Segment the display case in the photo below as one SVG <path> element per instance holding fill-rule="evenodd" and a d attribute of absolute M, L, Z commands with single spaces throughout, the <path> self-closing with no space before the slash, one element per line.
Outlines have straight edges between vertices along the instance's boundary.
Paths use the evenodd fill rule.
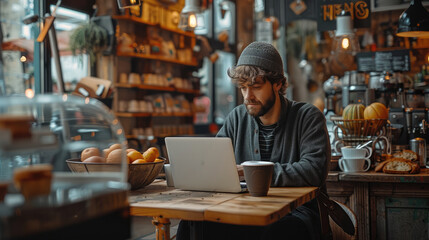
<path fill-rule="evenodd" d="M 97 100 L 69 95 L 41 95 L 32 97 L 18 96 L 0 97 L 0 187 L 4 194 L 0 194 L 0 239 L 77 239 L 92 236 L 99 238 L 103 236 L 110 237 L 115 236 L 115 239 L 128 239 L 130 234 L 130 223 L 128 215 L 129 206 L 127 194 L 130 187 L 127 182 L 128 164 L 126 153 L 126 140 L 120 123 L 109 111 L 107 107 Z M 113 167 L 98 167 L 96 171 L 74 171 L 68 162 L 72 160 L 82 160 L 89 157 L 100 156 L 113 146 L 121 150 Z M 88 170 L 93 162 L 83 166 Z M 114 231 L 108 228 L 115 226 Z"/>

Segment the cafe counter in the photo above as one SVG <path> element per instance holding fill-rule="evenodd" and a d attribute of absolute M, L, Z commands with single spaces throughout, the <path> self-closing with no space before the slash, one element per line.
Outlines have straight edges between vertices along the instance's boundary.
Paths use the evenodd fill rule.
<path fill-rule="evenodd" d="M 429 223 L 429 169 L 422 168 L 419 174 L 389 174 L 371 171 L 358 173 L 349 173 L 334 171 L 329 172 L 327 180 L 327 187 L 329 196 L 333 199 L 346 204 L 353 210 L 357 217 L 358 223 L 358 239 L 376 239 L 380 240 L 389 239 L 428 239 Z"/>

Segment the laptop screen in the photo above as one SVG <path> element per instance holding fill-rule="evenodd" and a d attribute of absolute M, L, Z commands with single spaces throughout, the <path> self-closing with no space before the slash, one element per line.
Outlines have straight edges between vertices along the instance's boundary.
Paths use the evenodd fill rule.
<path fill-rule="evenodd" d="M 230 138 L 211 137 L 166 137 L 165 141 L 174 181 L 175 187 L 186 190 L 210 191 L 219 192 L 243 192 L 242 187 L 240 185 L 235 159 L 232 143 Z"/>

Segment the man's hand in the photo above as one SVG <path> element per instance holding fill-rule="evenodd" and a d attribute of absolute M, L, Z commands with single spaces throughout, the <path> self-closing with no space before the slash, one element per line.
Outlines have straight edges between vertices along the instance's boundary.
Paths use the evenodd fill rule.
<path fill-rule="evenodd" d="M 241 165 L 237 165 L 237 167 L 239 178 L 240 181 L 244 181 L 244 175 L 243 166 Z"/>

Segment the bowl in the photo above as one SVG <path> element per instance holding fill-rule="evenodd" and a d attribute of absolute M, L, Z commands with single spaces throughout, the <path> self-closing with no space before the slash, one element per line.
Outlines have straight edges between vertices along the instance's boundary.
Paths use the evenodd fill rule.
<path fill-rule="evenodd" d="M 153 182 L 163 168 L 165 160 L 161 161 L 155 162 L 132 164 L 128 164 L 128 182 L 131 186 L 131 190 L 135 190 L 146 186 Z M 110 163 L 103 163 L 81 162 L 80 159 L 70 159 L 66 161 L 68 166 L 72 172 L 101 172 L 108 171 L 112 172 L 120 171 L 120 164 Z"/>

